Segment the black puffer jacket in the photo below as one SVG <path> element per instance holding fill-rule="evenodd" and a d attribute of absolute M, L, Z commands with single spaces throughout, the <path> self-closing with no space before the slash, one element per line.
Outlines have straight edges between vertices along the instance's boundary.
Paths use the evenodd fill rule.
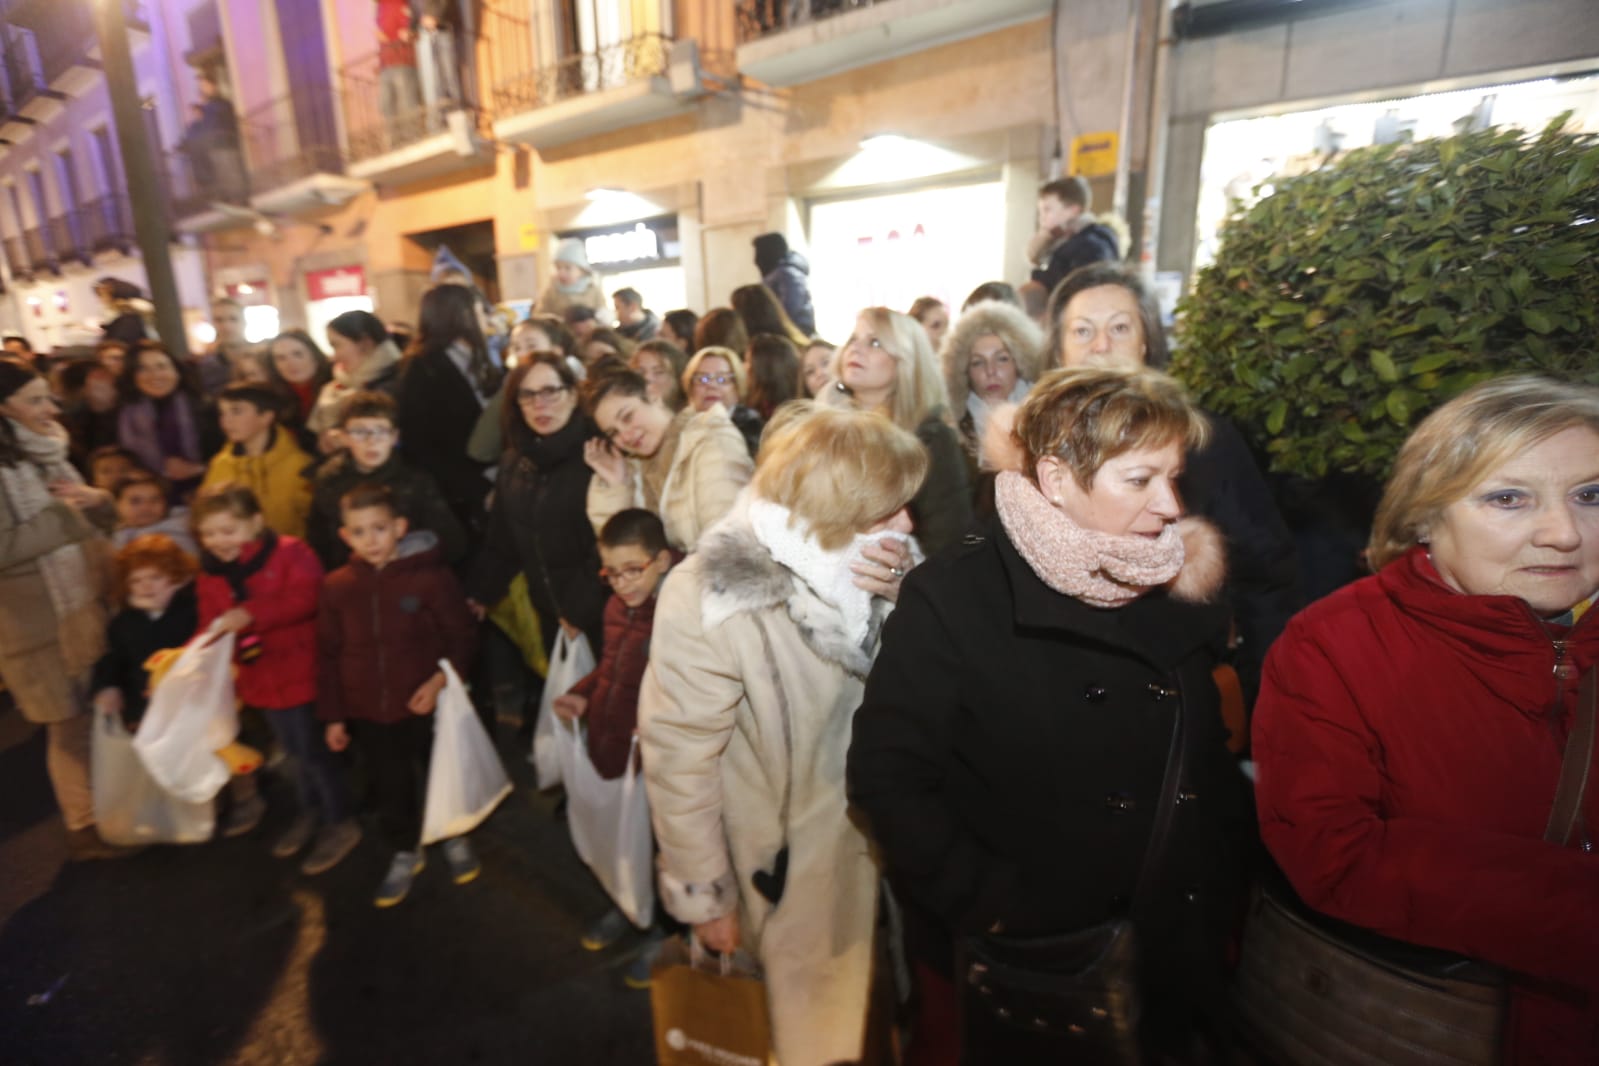
<path fill-rule="evenodd" d="M 342 518 L 340 502 L 344 495 L 359 484 L 370 482 L 382 484 L 389 488 L 412 531 L 427 531 L 434 534 L 444 561 L 453 566 L 463 562 L 469 548 L 467 532 L 448 505 L 435 482 L 427 473 L 408 464 L 395 451 L 383 465 L 367 473 L 360 472 L 348 451 L 339 451 L 323 463 L 315 474 L 312 511 L 308 518 L 306 538 L 328 572 L 342 565 L 350 558 L 350 551 L 339 535 Z"/>
<path fill-rule="evenodd" d="M 1118 260 L 1121 254 L 1118 240 L 1113 230 L 1102 224 L 1095 222 L 1087 225 L 1055 248 L 1044 266 L 1032 272 L 1032 280 L 1041 283 L 1051 292 L 1072 271 L 1095 262 Z"/>
<path fill-rule="evenodd" d="M 468 584 L 468 594 L 481 604 L 492 605 L 501 598 L 519 569 L 526 575 L 530 600 L 540 619 L 545 647 L 552 647 L 561 617 L 585 631 L 597 656 L 603 645 L 603 612 L 610 590 L 598 575 L 601 566 L 594 529 L 586 514 L 587 494 L 592 472 L 583 459 L 584 443 L 599 433 L 583 414 L 575 411 L 565 428 L 541 438 L 520 421 L 512 427 L 511 439 L 500 465 L 487 539 Z"/>

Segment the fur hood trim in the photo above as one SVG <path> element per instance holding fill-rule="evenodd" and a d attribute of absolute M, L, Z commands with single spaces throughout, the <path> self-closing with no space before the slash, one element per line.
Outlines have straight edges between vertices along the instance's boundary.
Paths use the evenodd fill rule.
<path fill-rule="evenodd" d="M 995 334 L 1004 343 L 1016 365 L 1019 379 L 1029 382 L 1036 382 L 1043 370 L 1042 363 L 1045 341 L 1043 333 L 1023 311 L 1007 303 L 996 301 L 984 301 L 973 306 L 956 321 L 945 338 L 940 355 L 951 409 L 963 412 L 970 389 L 968 373 L 972 346 L 982 335 Z"/>
<path fill-rule="evenodd" d="M 1184 546 L 1184 560 L 1182 568 L 1168 587 L 1171 597 L 1187 602 L 1211 603 L 1219 593 L 1226 577 L 1226 550 L 1225 539 L 1219 530 L 1206 519 L 1191 515 L 1178 521 L 1178 530 Z"/>
<path fill-rule="evenodd" d="M 729 514 L 706 532 L 697 548 L 702 578 L 701 607 L 703 626 L 707 631 L 737 616 L 782 606 L 808 646 L 818 657 L 836 664 L 857 678 L 864 678 L 869 671 L 882 626 L 893 605 L 875 597 L 864 647 L 854 645 L 847 637 L 842 614 L 814 594 L 786 568 L 777 563 L 755 536 L 748 517 L 749 490 L 745 489 Z"/>

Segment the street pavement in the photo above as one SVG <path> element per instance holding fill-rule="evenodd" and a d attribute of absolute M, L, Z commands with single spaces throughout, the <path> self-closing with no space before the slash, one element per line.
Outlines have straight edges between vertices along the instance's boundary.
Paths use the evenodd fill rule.
<path fill-rule="evenodd" d="M 337 868 L 313 879 L 267 853 L 293 806 L 286 781 L 269 783 L 270 814 L 253 835 L 196 846 L 156 847 L 125 860 L 67 864 L 65 839 L 45 775 L 44 735 L 0 698 L 0 1064 L 183 1066 L 345 1064 L 477 1064 L 637 1066 L 654 1062 L 647 993 L 626 989 L 620 973 L 640 944 L 633 938 L 604 953 L 585 952 L 577 942 L 585 925 L 608 906 L 602 892 L 574 853 L 552 797 L 536 793 L 523 752 L 501 743 L 517 789 L 472 837 L 485 869 L 477 882 L 456 887 L 436 854 L 403 904 L 380 911 L 370 901 L 388 860 L 371 823 L 361 846 Z"/>

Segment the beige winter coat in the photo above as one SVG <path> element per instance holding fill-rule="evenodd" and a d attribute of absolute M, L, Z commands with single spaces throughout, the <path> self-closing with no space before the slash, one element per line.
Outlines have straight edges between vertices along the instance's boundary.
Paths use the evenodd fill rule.
<path fill-rule="evenodd" d="M 662 451 L 647 464 L 634 458 L 627 461 L 628 478 L 620 485 L 610 485 L 598 476 L 591 479 L 586 509 L 596 534 L 615 513 L 638 506 L 660 515 L 670 545 L 683 552 L 692 551 L 703 532 L 729 512 L 737 495 L 754 473 L 745 440 L 720 404 L 704 412 L 680 411 L 662 445 Z M 646 466 L 665 466 L 667 471 L 657 488 Z"/>
<path fill-rule="evenodd" d="M 847 818 L 844 775 L 852 721 L 872 659 L 867 650 L 849 644 L 839 614 L 779 565 L 754 537 L 741 503 L 667 579 L 660 595 L 648 668 L 640 696 L 639 721 L 645 778 L 660 852 L 660 896 L 669 913 L 693 925 L 738 911 L 743 944 L 763 963 L 777 1059 L 782 1066 L 822 1066 L 861 1058 L 869 994 L 878 873 L 865 838 Z M 753 886 L 756 873 L 771 873 L 784 845 L 789 849 L 787 881 L 776 908 Z M 866 645 L 874 653 L 888 603 L 876 600 Z M 786 783 L 791 788 L 786 826 L 782 809 Z"/>

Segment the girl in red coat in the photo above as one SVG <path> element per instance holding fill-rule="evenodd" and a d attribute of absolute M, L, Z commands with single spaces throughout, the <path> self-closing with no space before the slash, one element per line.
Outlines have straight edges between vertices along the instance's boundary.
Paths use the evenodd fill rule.
<path fill-rule="evenodd" d="M 317 690 L 316 613 L 323 572 L 311 548 L 296 538 L 278 535 L 265 527 L 259 501 L 247 487 L 224 483 L 202 493 L 193 506 L 197 532 L 202 548 L 202 572 L 197 581 L 200 631 L 236 634 L 236 693 L 242 705 L 262 711 L 280 746 L 293 759 L 300 809 L 293 823 L 272 849 L 280 859 L 295 855 L 316 835 L 316 840 L 300 869 L 314 875 L 339 863 L 360 840 L 361 830 L 353 815 L 341 770 L 325 746 L 314 708 Z M 235 778 L 245 782 L 224 825 L 224 835 L 235 836 L 252 830 L 266 807 L 250 778 Z"/>

